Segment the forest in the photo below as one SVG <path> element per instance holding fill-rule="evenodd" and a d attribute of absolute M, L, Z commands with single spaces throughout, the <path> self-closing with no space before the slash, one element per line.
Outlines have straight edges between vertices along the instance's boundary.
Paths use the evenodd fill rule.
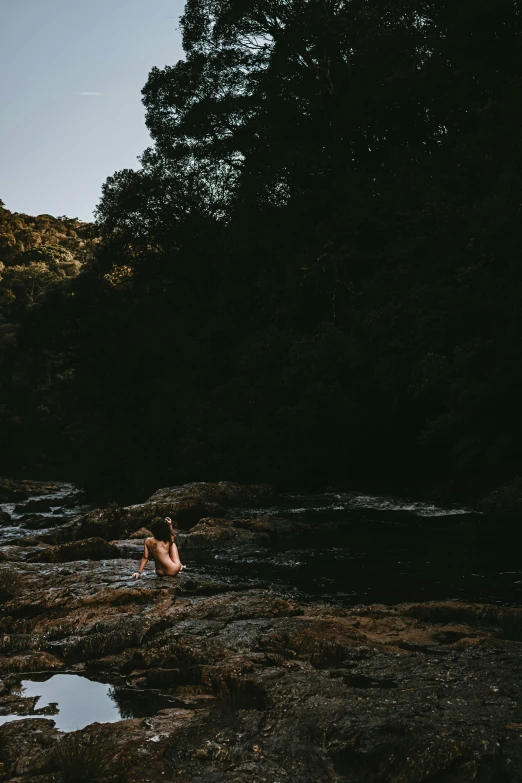
<path fill-rule="evenodd" d="M 168 67 L 153 69 L 143 89 L 144 118 L 153 143 L 142 154 L 138 169 L 118 171 L 105 182 L 92 226 L 73 219 L 13 214 L 0 205 L 0 472 L 64 477 L 101 488 L 144 489 L 196 480 L 268 481 L 285 488 L 313 488 L 359 481 L 440 480 L 452 477 L 490 482 L 511 477 L 521 470 L 522 406 L 522 231 L 522 3 L 508 0 L 188 0 L 181 21 L 185 58 Z"/>

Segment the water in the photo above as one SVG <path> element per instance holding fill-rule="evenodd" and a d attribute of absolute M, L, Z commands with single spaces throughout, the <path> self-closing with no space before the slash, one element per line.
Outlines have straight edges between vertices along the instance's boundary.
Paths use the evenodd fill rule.
<path fill-rule="evenodd" d="M 431 503 L 351 493 L 325 493 L 318 495 L 285 495 L 281 505 L 254 512 L 288 517 L 307 523 L 308 531 L 289 544 L 244 555 L 224 552 L 198 554 L 194 567 L 224 578 L 235 578 L 293 589 L 300 600 L 323 600 L 347 605 L 381 603 L 390 605 L 406 601 L 455 600 L 522 605 L 522 565 L 519 554 L 522 548 L 522 527 L 517 519 L 481 514 L 462 507 L 441 507 Z M 245 509 L 236 509 L 234 513 L 245 516 Z"/>
<path fill-rule="evenodd" d="M 0 510 L 8 513 L 12 519 L 10 523 L 0 525 L 0 545 L 18 544 L 23 542 L 23 538 L 42 534 L 54 529 L 58 525 L 90 510 L 90 505 L 82 504 L 80 491 L 73 484 L 64 482 L 56 482 L 56 492 L 32 495 L 26 500 L 0 504 Z"/>
<path fill-rule="evenodd" d="M 235 583 L 246 583 L 252 586 L 272 586 L 292 594 L 299 600 L 325 600 L 349 605 L 375 603 L 395 604 L 403 601 L 456 600 L 522 605 L 522 528 L 517 519 L 477 513 L 463 507 L 445 507 L 413 500 L 357 493 L 330 493 L 282 495 L 279 505 L 263 509 L 234 508 L 230 513 L 237 516 L 265 514 L 288 517 L 306 524 L 306 532 L 284 545 L 262 546 L 246 553 L 236 549 L 185 553 L 182 557 L 190 572 L 200 572 Z M 55 495 L 34 496 L 24 503 L 0 505 L 13 516 L 10 525 L 0 527 L 0 545 L 23 543 L 25 536 L 34 537 L 89 509 L 81 500 L 76 488 L 69 484 L 58 484 Z M 37 512 L 42 517 L 36 530 L 23 520 L 26 507 L 42 497 L 51 507 Z"/>
<path fill-rule="evenodd" d="M 128 718 L 152 716 L 162 709 L 173 705 L 168 698 L 154 691 L 139 691 L 95 681 L 82 676 L 71 674 L 56 674 L 46 679 L 34 680 L 23 680 L 16 689 L 22 700 L 19 711 L 27 714 L 11 714 L 0 716 L 0 724 L 35 717 L 53 719 L 58 730 L 65 732 L 75 731 L 95 722 L 115 722 Z"/>

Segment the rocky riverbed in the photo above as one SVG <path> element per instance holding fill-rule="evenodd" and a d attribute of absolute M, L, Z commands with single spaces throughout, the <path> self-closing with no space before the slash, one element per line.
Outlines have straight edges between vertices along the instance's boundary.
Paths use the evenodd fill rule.
<path fill-rule="evenodd" d="M 0 726 L 0 780 L 34 783 L 60 780 L 64 770 L 63 754 L 56 752 L 64 738 L 52 718 L 59 706 L 39 707 L 39 702 L 22 689 L 21 682 L 67 673 L 108 684 L 122 720 L 89 724 L 77 733 L 80 751 L 95 745 L 103 750 L 103 764 L 95 779 L 108 783 L 171 780 L 210 783 L 340 782 L 345 783 L 493 783 L 522 781 L 522 712 L 520 674 L 522 662 L 522 607 L 459 601 L 405 601 L 397 605 L 334 603 L 281 580 L 252 578 L 246 568 L 232 569 L 230 563 L 270 562 L 300 545 L 311 534 L 306 515 L 266 513 L 281 506 L 272 489 L 220 483 L 161 489 L 142 505 L 75 512 L 82 501 L 73 488 L 50 484 L 27 488 L 25 498 L 6 497 L 0 558 L 0 716 L 15 718 Z M 157 514 L 172 516 L 185 571 L 173 580 L 157 579 L 150 570 L 139 582 L 129 579 L 147 526 Z M 41 516 L 40 526 L 26 527 L 24 515 Z M 209 567 L 209 552 L 218 566 Z"/>

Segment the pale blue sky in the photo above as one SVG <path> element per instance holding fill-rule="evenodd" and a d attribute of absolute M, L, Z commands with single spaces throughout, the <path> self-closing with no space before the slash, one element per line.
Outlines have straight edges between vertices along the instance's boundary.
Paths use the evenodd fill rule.
<path fill-rule="evenodd" d="M 149 144 L 140 92 L 152 67 L 173 64 L 182 57 L 178 19 L 183 10 L 184 0 L 0 0 L 0 107 L 0 196 L 9 210 L 31 214 L 67 215 L 90 221 L 104 181 L 117 169 L 138 167 L 137 157 Z"/>

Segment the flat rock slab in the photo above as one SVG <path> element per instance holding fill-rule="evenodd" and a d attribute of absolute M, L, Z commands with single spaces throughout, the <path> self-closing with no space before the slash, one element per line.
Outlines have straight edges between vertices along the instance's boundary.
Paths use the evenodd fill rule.
<path fill-rule="evenodd" d="M 252 590 L 191 572 L 163 580 L 149 573 L 139 580 L 131 580 L 132 564 L 122 557 L 95 562 L 86 560 L 61 563 L 0 562 L 0 675 L 4 682 L 0 706 L 5 712 L 17 681 L 29 671 L 120 672 L 130 689 L 156 688 L 172 697 L 176 706 L 149 717 L 84 728 L 80 736 L 94 736 L 107 752 L 105 779 L 108 783 L 124 767 L 128 783 L 169 779 L 218 783 L 268 781 L 370 783 L 374 781 L 405 783 L 492 783 L 521 781 L 522 759 L 522 610 L 451 602 L 346 608 L 318 604 L 302 605 L 272 590 Z M 3 781 L 51 779 L 60 772 L 51 750 L 58 737 L 51 716 L 0 727 Z M 20 767 L 19 748 L 27 748 L 27 766 Z"/>
<path fill-rule="evenodd" d="M 290 594 L 239 583 L 236 577 L 211 577 L 191 567 L 174 578 L 157 578 L 151 564 L 138 581 L 132 579 L 150 524 L 156 515 L 172 517 L 179 549 L 195 559 L 226 552 L 241 554 L 300 537 L 310 527 L 254 511 L 277 502 L 274 490 L 264 485 L 244 487 L 226 481 L 160 489 L 146 503 L 120 508 L 97 509 L 35 536 L 0 549 L 0 713 L 36 714 L 36 707 L 18 694 L 19 681 L 33 672 L 78 672 L 107 681 L 116 676 L 128 691 L 156 691 L 173 706 L 147 718 L 132 718 L 111 724 L 92 724 L 77 734 L 83 742 L 91 738 L 103 751 L 105 766 L 98 783 L 178 781 L 194 783 L 522 783 L 522 609 L 451 602 L 353 607 L 298 603 Z M 59 783 L 61 771 L 55 748 L 60 736 L 50 714 L 0 726 L 0 782 Z M 42 495 L 57 489 L 48 485 L 32 489 Z M 30 493 L 30 488 L 17 486 L 9 491 Z"/>
<path fill-rule="evenodd" d="M 75 561 L 88 560 L 98 561 L 113 558 L 118 558 L 120 553 L 118 547 L 114 544 L 108 542 L 101 538 L 94 537 L 83 540 L 70 542 L 62 545 L 46 547 L 30 553 L 26 559 L 31 562 L 52 563 L 62 563 Z"/>

